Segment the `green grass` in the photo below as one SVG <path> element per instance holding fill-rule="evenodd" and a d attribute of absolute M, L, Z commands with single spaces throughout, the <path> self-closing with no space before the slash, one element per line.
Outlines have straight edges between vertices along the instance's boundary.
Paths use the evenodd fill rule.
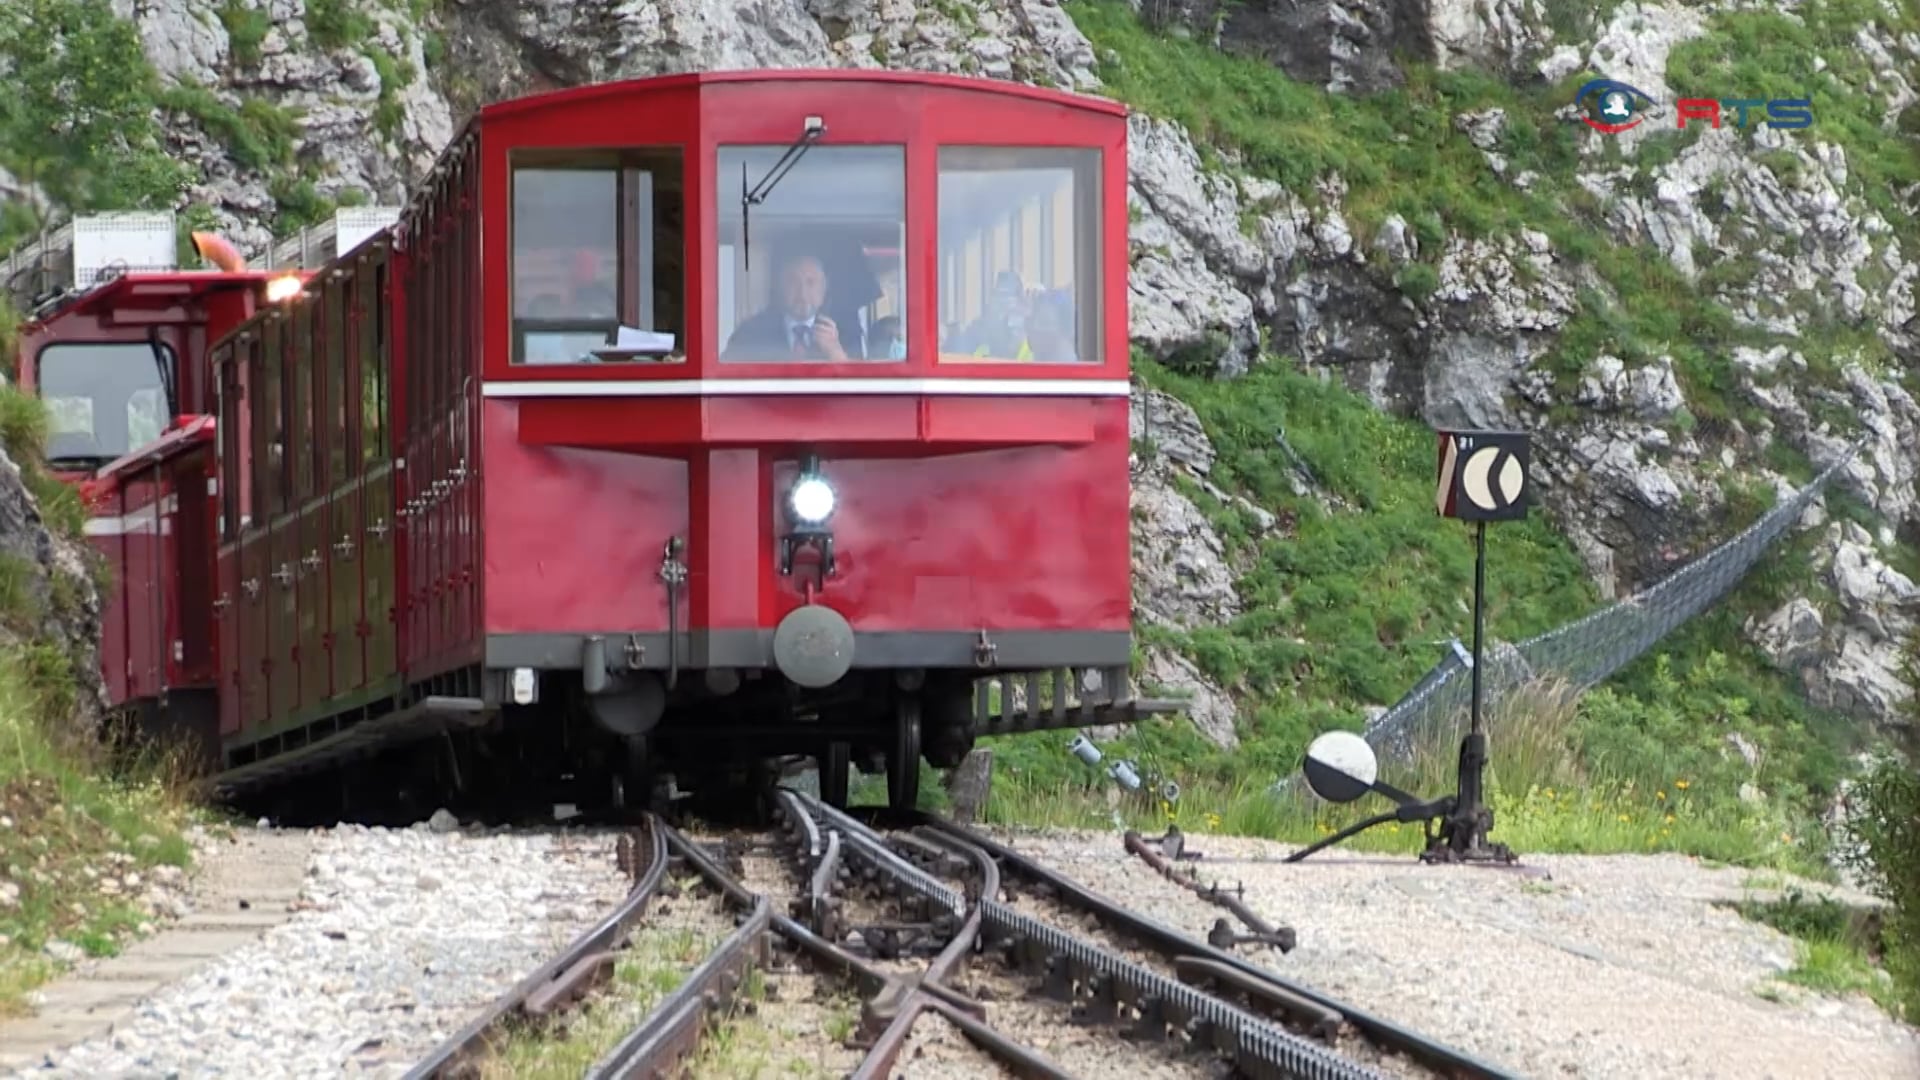
<path fill-rule="evenodd" d="M 1759 412 L 1736 394 L 1726 353 L 1734 346 L 1770 344 L 1769 334 L 1739 326 L 1712 289 L 1748 281 L 1760 264 L 1746 251 L 1708 264 L 1696 285 L 1643 244 L 1617 243 L 1607 228 L 1604 203 L 1573 183 L 1586 128 L 1555 116 L 1590 72 L 1574 72 L 1558 85 L 1521 89 L 1476 72 L 1443 72 L 1409 61 L 1404 88 L 1366 96 L 1334 95 L 1291 79 L 1261 59 L 1226 55 L 1197 42 L 1152 33 L 1120 0 L 1067 0 L 1066 9 L 1095 46 L 1107 92 L 1143 112 L 1185 124 L 1209 167 L 1237 169 L 1274 180 L 1308 201 L 1320 201 L 1316 185 L 1336 173 L 1347 187 L 1341 210 L 1363 244 L 1389 213 L 1401 216 L 1419 239 L 1424 263 L 1436 263 L 1450 234 L 1493 237 L 1531 227 L 1546 234 L 1580 288 L 1578 311 L 1543 362 L 1565 389 L 1602 352 L 1639 364 L 1670 355 L 1702 434 L 1718 435 L 1730 420 L 1752 421 Z M 1847 150 L 1853 191 L 1893 222 L 1909 248 L 1920 240 L 1894 193 L 1920 179 L 1920 159 L 1908 134 L 1880 128 L 1881 95 L 1865 88 L 1870 73 L 1850 35 L 1872 20 L 1895 32 L 1913 28 L 1912 7 L 1895 22 L 1866 0 L 1831 0 L 1798 8 L 1804 28 L 1775 13 L 1715 15 L 1707 36 L 1673 50 L 1667 76 L 1679 92 L 1814 97 L 1816 121 L 1808 136 L 1837 141 Z M 1887 366 L 1885 346 L 1859 333 L 1826 334 L 1816 318 L 1799 345 L 1830 381 L 1840 358 Z M 1496 149 L 1509 163 L 1508 176 L 1531 171 L 1538 179 L 1525 192 L 1492 171 L 1482 154 L 1452 124 L 1458 113 L 1505 109 L 1507 122 Z M 1678 132 L 1647 139 L 1637 150 L 1640 184 L 1696 135 Z M 1403 293 L 1420 302 L 1432 294 L 1432 269 L 1418 264 L 1392 273 Z M 1801 317 L 1820 314 L 1812 297 L 1781 298 Z M 1816 77 L 1810 70 L 1816 49 L 1832 66 Z"/>
<path fill-rule="evenodd" d="M 490 1078 L 579 1077 L 660 1001 L 672 993 L 720 941 L 687 929 L 640 930 L 629 947 L 619 955 L 611 983 L 588 997 L 563 1023 L 550 1026 L 530 1022 L 514 1030 L 500 1052 L 487 1062 L 482 1074 Z M 696 886 L 693 878 L 678 881 L 682 890 Z"/>
<path fill-rule="evenodd" d="M 146 922 L 133 904 L 155 866 L 186 866 L 191 852 L 179 830 L 191 812 L 166 751 L 147 751 L 134 760 L 113 761 L 94 734 L 78 730 L 74 719 L 76 654 L 64 643 L 41 640 L 44 618 L 78 602 L 83 587 L 56 574 L 49 580 L 33 561 L 0 558 L 0 880 L 8 899 L 0 909 L 0 1015 L 22 1012 L 26 993 L 58 972 L 42 949 L 51 941 L 66 941 L 91 956 L 111 955 Z M 20 468 L 30 490 L 55 496 L 41 508 L 50 527 L 71 539 L 79 534 L 79 506 L 71 491 L 46 477 L 38 459 L 48 420 L 38 401 L 0 388 L 0 445 Z"/>
<path fill-rule="evenodd" d="M 1182 821 L 1234 832 L 1303 842 L 1354 819 L 1357 813 L 1275 801 L 1264 789 L 1296 770 L 1306 743 L 1324 729 L 1359 729 L 1361 705 L 1396 701 L 1441 657 L 1444 639 L 1469 636 L 1472 554 L 1466 528 L 1437 519 L 1431 506 L 1432 434 L 1424 425 L 1389 417 L 1341 388 L 1270 360 L 1232 383 L 1180 376 L 1142 360 L 1142 378 L 1193 405 L 1217 452 L 1211 479 L 1277 513 L 1281 527 L 1262 537 L 1244 512 L 1190 490 L 1227 544 L 1247 613 L 1227 625 L 1179 633 L 1143 625 L 1141 640 L 1183 651 L 1237 700 L 1240 746 L 1217 750 L 1182 718 L 1139 724 L 1107 747 L 1108 754 L 1180 783 Z M 1804 555 L 1788 543 L 1729 598 L 1568 710 L 1542 710 L 1521 699 L 1493 710 L 1501 838 L 1530 851 L 1681 851 L 1741 865 L 1782 865 L 1817 874 L 1827 839 L 1814 820 L 1857 742 L 1844 722 L 1809 707 L 1800 688 L 1742 642 L 1738 621 L 1804 589 Z M 1489 531 L 1489 634 L 1495 641 L 1515 641 L 1569 622 L 1600 604 L 1571 548 L 1539 516 Z M 1159 820 L 1160 807 L 1108 800 L 1111 783 L 1064 752 L 1065 735 L 996 739 L 996 780 L 987 818 L 1092 825 Z M 1449 792 L 1454 745 L 1428 746 L 1416 791 Z M 1771 495 L 1748 494 L 1725 524 L 1729 534 L 1771 505 Z M 1369 835 L 1360 845 L 1412 851 L 1412 830 Z M 1758 750 L 1759 763 L 1750 769 L 1725 738 L 1736 730 Z M 1296 496 L 1291 482 L 1303 476 L 1319 490 Z"/>
<path fill-rule="evenodd" d="M 1384 417 L 1363 400 L 1270 358 L 1241 380 L 1213 382 L 1204 357 L 1137 364 L 1145 380 L 1194 406 L 1219 453 L 1211 480 L 1279 515 L 1280 529 L 1260 536 L 1249 514 L 1187 489 L 1227 545 L 1246 613 L 1230 624 L 1178 633 L 1142 627 L 1142 642 L 1184 652 L 1236 699 L 1241 746 L 1227 753 L 1209 746 L 1182 719 L 1141 725 L 1108 748 L 1150 774 L 1178 778 L 1187 791 L 1176 812 L 1251 834 L 1304 840 L 1349 818 L 1317 807 L 1276 805 L 1266 784 L 1295 770 L 1307 739 L 1326 728 L 1359 728 L 1361 706 L 1391 704 L 1440 658 L 1447 637 L 1468 637 L 1471 555 L 1466 528 L 1437 520 L 1430 505 L 1434 438 L 1425 425 Z M 1737 392 L 1727 352 L 1776 340 L 1738 325 L 1711 290 L 1742 285 L 1760 265 L 1751 251 L 1703 261 L 1702 282 L 1690 284 L 1658 253 L 1612 239 L 1603 202 L 1573 184 L 1584 127 L 1554 118 L 1589 72 L 1575 72 L 1561 85 L 1521 89 L 1475 73 L 1444 73 L 1410 62 L 1403 89 L 1364 97 L 1333 95 L 1294 81 L 1268 64 L 1151 31 L 1119 0 L 1067 0 L 1067 11 L 1094 43 L 1107 92 L 1141 111 L 1187 125 L 1208 166 L 1274 179 L 1310 203 L 1326 201 L 1318 185 L 1335 173 L 1346 185 L 1341 210 L 1362 241 L 1391 213 L 1405 219 L 1421 243 L 1422 262 L 1392 272 L 1416 303 L 1433 292 L 1432 268 L 1450 236 L 1495 237 L 1529 227 L 1545 233 L 1580 289 L 1577 311 L 1541 364 L 1568 386 L 1602 352 L 1638 365 L 1669 355 L 1689 403 L 1667 426 L 1713 444 L 1760 413 Z M 1744 643 L 1740 620 L 1819 590 L 1805 570 L 1811 540 L 1790 538 L 1712 613 L 1693 621 L 1554 724 L 1579 773 L 1573 782 L 1509 763 L 1497 810 L 1510 841 L 1533 850 L 1684 850 L 1730 863 L 1814 867 L 1825 853 L 1825 836 L 1813 820 L 1860 740 L 1844 723 L 1807 705 L 1802 688 Z M 1717 15 L 1706 37 L 1675 52 L 1668 76 L 1684 91 L 1703 78 L 1737 82 L 1740 93 L 1784 94 L 1820 49 L 1834 66 L 1813 91 L 1819 135 L 1844 144 L 1857 189 L 1871 201 L 1920 176 L 1910 138 L 1880 131 L 1851 28 L 1884 16 L 1862 0 L 1806 6 L 1804 30 L 1774 15 Z M 1572 549 L 1540 514 L 1489 533 L 1489 634 L 1509 642 L 1570 622 L 1599 604 Z M 1106 805 L 1108 783 L 1045 738 L 1000 742 L 993 816 L 1049 815 L 1049 793 L 1067 792 L 1056 813 L 1083 823 L 1160 813 L 1158 806 Z M 1791 297 L 1807 328 L 1808 380 L 1834 384 L 1847 360 L 1891 372 L 1891 358 L 1873 335 Z M 1452 122 L 1460 112 L 1498 107 L 1507 112 L 1498 152 L 1538 180 L 1524 192 L 1497 175 Z M 1732 534 L 1772 505 L 1773 493 L 1735 475 L 1724 479 L 1726 506 L 1695 539 L 1698 550 Z M 1697 135 L 1653 137 L 1637 151 L 1640 181 Z M 1803 456 L 1777 443 L 1765 463 L 1801 483 L 1813 475 Z M 1759 750 L 1750 768 L 1725 738 L 1735 731 Z M 1331 496 L 1331 504 L 1292 494 L 1302 476 Z M 1439 745 L 1428 751 L 1443 773 L 1455 751 Z M 1562 3 L 1553 17 L 1570 25 L 1586 16 Z M 1365 843 L 1408 846 L 1388 831 Z M 1297 449 L 1304 473 L 1275 437 Z"/>
<path fill-rule="evenodd" d="M 1570 703 L 1564 684 L 1540 684 L 1501 698 L 1488 711 L 1491 757 L 1486 784 L 1495 817 L 1493 837 L 1523 853 L 1576 854 L 1679 852 L 1730 865 L 1776 868 L 1811 877 L 1831 876 L 1819 860 L 1820 842 L 1811 836 L 1812 819 L 1782 798 L 1744 804 L 1730 782 L 1644 762 L 1630 774 L 1591 765 L 1583 746 L 1605 722 L 1584 703 Z M 1190 831 L 1266 838 L 1297 844 L 1311 842 L 1391 806 L 1375 796 L 1344 806 L 1329 805 L 1306 792 L 1271 791 L 1279 773 L 1185 783 L 1176 762 L 1163 758 L 1148 768 L 1182 779 L 1181 797 L 1171 804 L 1150 793 L 1128 796 L 1098 770 L 1056 751 L 1064 760 L 1032 763 L 1033 742 L 1013 746 L 997 744 L 994 781 L 984 818 L 990 823 L 1085 828 L 1128 827 L 1158 831 L 1170 822 Z M 1383 780 L 1423 798 L 1452 792 L 1458 742 L 1448 739 L 1418 746 L 1413 766 L 1383 763 Z M 1353 850 L 1413 854 L 1424 842 L 1418 825 L 1388 824 L 1345 842 Z M 1109 759 L 1129 756 L 1129 747 L 1108 744 Z M 1144 742 L 1145 728 L 1118 741 Z M 1156 729 L 1185 723 L 1154 721 Z"/>
<path fill-rule="evenodd" d="M 112 955 L 146 922 L 131 902 L 155 866 L 187 866 L 191 851 L 179 831 L 191 813 L 178 785 L 168 782 L 166 769 L 150 767 L 131 774 L 135 779 L 113 779 L 98 745 L 72 728 L 65 712 L 50 704 L 61 696 L 42 689 L 43 673 L 35 670 L 31 655 L 13 647 L 0 650 L 0 868 L 0 879 L 18 889 L 17 901 L 0 906 L 0 1016 L 21 1013 L 25 994 L 57 973 L 59 967 L 41 951 L 49 941 L 67 941 L 92 956 Z"/>
<path fill-rule="evenodd" d="M 1899 1019 L 1905 1007 L 1895 980 L 1880 962 L 1892 949 L 1892 934 L 1876 913 L 1851 908 L 1825 896 L 1813 896 L 1790 885 L 1779 899 L 1748 898 L 1732 906 L 1745 918 L 1762 923 L 1794 939 L 1795 965 L 1779 976 L 1780 981 L 1837 998 L 1860 993 Z M 1773 883 L 1757 883 L 1748 887 L 1774 889 Z"/>

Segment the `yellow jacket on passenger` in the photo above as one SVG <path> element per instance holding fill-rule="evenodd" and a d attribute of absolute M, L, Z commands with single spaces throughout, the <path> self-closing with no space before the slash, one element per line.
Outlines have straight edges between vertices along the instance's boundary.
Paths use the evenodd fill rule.
<path fill-rule="evenodd" d="M 1020 361 L 1029 361 L 1034 358 L 1028 342 L 1023 338 L 1019 350 L 1013 359 Z M 982 344 L 974 350 L 973 356 L 985 358 L 991 355 L 986 344 Z M 992 357 L 996 359 L 1006 359 L 1001 357 Z"/>

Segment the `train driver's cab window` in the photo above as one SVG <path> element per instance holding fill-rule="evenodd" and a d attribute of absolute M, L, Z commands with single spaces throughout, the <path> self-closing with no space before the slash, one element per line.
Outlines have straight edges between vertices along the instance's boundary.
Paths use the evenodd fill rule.
<path fill-rule="evenodd" d="M 1098 362 L 1100 358 L 1100 150 L 1094 149 L 947 147 L 939 150 L 938 196 L 940 356 L 941 362 Z"/>
<path fill-rule="evenodd" d="M 511 238 L 512 258 L 513 363 L 527 365 L 684 362 L 685 343 L 682 155 L 676 147 L 598 153 L 518 153 L 513 157 Z"/>
<path fill-rule="evenodd" d="M 144 343 L 90 344 L 73 343 L 48 346 L 38 355 L 36 384 L 49 416 L 47 447 L 48 464 L 57 469 L 96 469 L 161 436 L 167 425 L 168 404 L 163 379 L 171 379 L 175 363 L 174 351 L 162 344 L 158 360 L 152 347 Z"/>
<path fill-rule="evenodd" d="M 718 209 L 717 293 L 719 358 L 724 362 L 891 362 L 905 359 L 904 295 L 905 153 L 903 146 L 839 146 L 798 143 L 793 146 L 722 146 L 717 153 L 716 196 Z"/>

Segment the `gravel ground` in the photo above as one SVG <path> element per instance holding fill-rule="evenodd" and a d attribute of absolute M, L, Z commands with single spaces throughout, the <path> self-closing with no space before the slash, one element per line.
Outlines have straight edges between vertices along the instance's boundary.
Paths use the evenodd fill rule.
<path fill-rule="evenodd" d="M 1828 999 L 1777 981 L 1795 960 L 1793 940 L 1715 904 L 1747 893 L 1752 874 L 1736 869 L 1709 870 L 1686 856 L 1523 857 L 1552 875 L 1547 883 L 1496 870 L 1421 866 L 1411 861 L 1345 856 L 1293 866 L 1269 862 L 1294 849 L 1267 841 L 1188 835 L 1202 883 L 1244 884 L 1246 901 L 1258 914 L 1299 932 L 1299 946 L 1285 957 L 1268 948 L 1242 955 L 1315 988 L 1526 1076 L 1633 1078 L 1673 1076 L 1800 1079 L 1920 1078 L 1920 1033 L 1894 1022 L 1863 997 Z M 1078 880 L 1200 938 L 1225 913 L 1125 853 L 1119 834 L 995 832 L 1002 840 Z"/>
<path fill-rule="evenodd" d="M 346 826 L 320 834 L 293 919 L 149 998 L 110 1034 L 51 1055 L 53 1066 L 17 1073 L 22 1077 L 220 1076 L 273 1077 L 398 1076 L 522 975 L 585 929 L 623 896 L 629 885 L 616 869 L 612 835 L 504 834 L 432 831 L 423 824 L 403 831 Z"/>
<path fill-rule="evenodd" d="M 895 1063 L 895 1075 L 901 1080 L 974 1080 L 992 1077 L 1008 1077 L 1013 1075 L 984 1051 L 973 1045 L 959 1029 L 937 1014 L 923 1013 L 915 1019 L 906 1043 Z"/>

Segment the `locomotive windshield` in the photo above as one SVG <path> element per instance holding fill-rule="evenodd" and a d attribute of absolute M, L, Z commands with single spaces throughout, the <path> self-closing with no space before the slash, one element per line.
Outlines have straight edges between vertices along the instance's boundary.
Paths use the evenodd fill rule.
<path fill-rule="evenodd" d="M 775 174 L 793 148 L 781 145 L 719 147 L 715 182 L 719 244 L 717 264 L 720 358 L 724 361 L 896 361 L 904 358 L 903 316 L 906 159 L 904 146 L 811 146 L 749 208 L 742 204 L 741 186 Z"/>
<path fill-rule="evenodd" d="M 53 344 L 39 353 L 36 374 L 37 391 L 49 411 L 48 461 L 57 468 L 98 468 L 159 437 L 166 428 L 166 394 L 151 346 L 145 343 L 77 344 Z M 171 349 L 161 346 L 169 370 L 176 363 Z"/>

